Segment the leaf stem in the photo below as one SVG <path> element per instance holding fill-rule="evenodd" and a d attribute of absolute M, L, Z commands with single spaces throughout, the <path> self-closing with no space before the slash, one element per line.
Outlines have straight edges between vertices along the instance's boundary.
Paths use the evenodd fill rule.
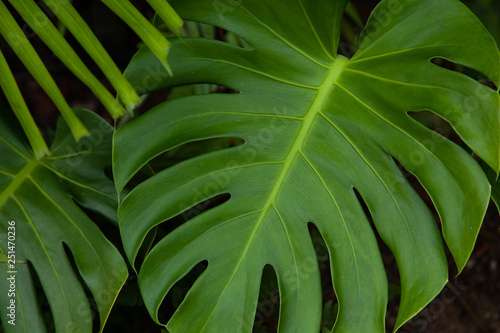
<path fill-rule="evenodd" d="M 106 5 L 118 16 L 132 28 L 137 35 L 138 35 L 151 51 L 160 61 L 167 71 L 168 71 L 171 76 L 173 74 L 167 61 L 167 57 L 171 44 L 135 7 L 128 1 L 107 0 L 101 0 Z"/>
<path fill-rule="evenodd" d="M 17 23 L 4 4 L 0 0 L 0 33 L 6 40 L 16 54 L 29 71 L 58 108 L 69 127 L 76 140 L 78 140 L 84 136 L 89 135 L 88 131 L 75 114 L 68 104 L 42 61 Z"/>
<path fill-rule="evenodd" d="M 150 5 L 157 13 L 167 26 L 172 31 L 180 38 L 182 31 L 183 22 L 179 15 L 175 11 L 167 1 L 163 0 L 146 0 Z"/>
<path fill-rule="evenodd" d="M 43 138 L 40 131 L 31 115 L 23 97 L 20 91 L 13 75 L 3 54 L 0 49 L 0 74 L 0 85 L 13 111 L 20 123 L 26 134 L 37 160 L 49 154 L 49 150 L 44 139 Z"/>
<path fill-rule="evenodd" d="M 11 4 L 42 40 L 67 67 L 85 84 L 86 84 L 99 99 L 110 113 L 116 119 L 127 112 L 124 109 L 109 92 L 90 71 L 57 29 L 51 22 L 38 5 L 31 0 L 9 0 Z"/>
<path fill-rule="evenodd" d="M 140 98 L 137 93 L 129 82 L 123 75 L 98 39 L 84 20 L 78 13 L 68 0 L 43 0 L 46 4 L 55 14 L 59 19 L 68 29 L 82 46 L 101 70 L 114 88 L 123 102 L 126 108 L 130 111 L 134 109 L 136 105 L 140 102 Z M 121 115 L 121 110 L 110 109 L 109 112 L 115 118 Z"/>

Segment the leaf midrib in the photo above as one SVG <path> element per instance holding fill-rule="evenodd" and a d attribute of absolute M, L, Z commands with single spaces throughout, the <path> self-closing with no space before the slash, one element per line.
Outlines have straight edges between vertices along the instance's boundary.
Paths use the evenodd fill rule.
<path fill-rule="evenodd" d="M 347 58 L 339 55 L 329 69 L 325 78 L 321 84 L 311 106 L 302 119 L 302 124 L 289 152 L 283 161 L 283 166 L 275 185 L 258 218 L 255 226 L 243 251 L 239 261 L 233 271 L 224 288 L 221 292 L 217 303 L 214 307 L 204 326 L 201 331 L 204 332 L 206 326 L 210 320 L 222 298 L 226 290 L 236 274 L 252 243 L 270 208 L 273 206 L 288 173 L 289 172 L 297 154 L 301 151 L 304 143 L 317 115 L 321 113 L 321 110 L 332 88 L 335 86 L 338 79 L 348 61 Z"/>
<path fill-rule="evenodd" d="M 275 186 L 264 207 L 262 215 L 258 220 L 257 229 L 264 217 L 276 198 L 298 152 L 301 151 L 303 145 L 316 117 L 321 111 L 330 91 L 335 85 L 348 60 L 348 59 L 342 56 L 339 56 L 330 68 L 327 75 L 322 83 L 319 87 L 318 92 L 311 106 L 303 118 L 303 123 L 289 152 L 283 162 L 283 167 Z"/>

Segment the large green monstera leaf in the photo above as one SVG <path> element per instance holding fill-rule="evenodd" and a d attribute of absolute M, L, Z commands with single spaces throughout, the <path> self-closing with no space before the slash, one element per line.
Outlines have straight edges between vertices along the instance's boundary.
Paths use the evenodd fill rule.
<path fill-rule="evenodd" d="M 236 33 L 252 47 L 243 49 L 220 41 L 198 38 L 175 41 L 170 60 L 174 76 L 169 78 L 149 51 L 141 50 L 127 69 L 127 76 L 141 92 L 186 84 L 207 83 L 228 87 L 238 93 L 197 95 L 164 102 L 118 130 L 115 135 L 114 174 L 118 192 L 149 160 L 184 143 L 219 137 L 242 138 L 243 145 L 201 155 L 162 171 L 138 185 L 120 204 L 118 216 L 127 258 L 133 263 L 150 229 L 219 194 L 229 194 L 229 200 L 189 220 L 159 241 L 150 251 L 139 270 L 139 282 L 147 308 L 155 319 L 165 294 L 200 261 L 209 262 L 167 325 L 169 332 L 251 332 L 263 268 L 270 264 L 276 272 L 280 297 L 279 332 L 318 332 L 320 328 L 322 296 L 320 276 L 308 224 L 315 224 L 329 249 L 333 284 L 340 305 L 333 332 L 384 332 L 384 320 L 388 298 L 388 284 L 376 238 L 377 233 L 396 257 L 401 279 L 401 300 L 396 329 L 436 296 L 448 279 L 445 242 L 461 271 L 471 252 L 489 200 L 490 186 L 478 163 L 465 150 L 415 121 L 408 113 L 428 110 L 448 121 L 466 144 L 495 170 L 499 170 L 499 93 L 463 74 L 437 66 L 430 60 L 440 58 L 469 67 L 500 84 L 500 57 L 493 39 L 468 9 L 457 0 L 384 0 L 375 8 L 361 36 L 360 49 L 349 59 L 337 54 L 340 25 L 346 0 L 245 0 L 241 1 L 177 0 L 170 3 L 184 19 L 215 25 Z M 415 176 L 428 193 L 440 217 L 442 232 L 430 211 L 399 169 L 398 162 Z M 358 195 L 368 208 L 374 224 L 364 212 Z"/>
<path fill-rule="evenodd" d="M 75 110 L 82 122 L 92 130 L 91 135 L 77 143 L 65 123 L 60 120 L 51 149 L 51 155 L 37 160 L 28 148 L 22 129 L 15 126 L 16 120 L 7 118 L 9 111 L 1 110 L 0 129 L 0 305 L 1 321 L 5 332 L 39 332 L 54 331 L 44 321 L 41 308 L 48 305 L 40 303 L 40 284 L 50 306 L 56 332 L 92 332 L 93 315 L 90 304 L 95 304 L 102 329 L 117 295 L 128 275 L 126 265 L 117 249 L 110 243 L 80 207 L 86 208 L 116 221 L 116 196 L 112 181 L 105 176 L 104 170 L 111 162 L 111 143 L 113 128 L 93 113 L 83 110 Z M 10 309 L 13 302 L 14 314 Z M 13 281 L 16 287 L 12 288 Z"/>

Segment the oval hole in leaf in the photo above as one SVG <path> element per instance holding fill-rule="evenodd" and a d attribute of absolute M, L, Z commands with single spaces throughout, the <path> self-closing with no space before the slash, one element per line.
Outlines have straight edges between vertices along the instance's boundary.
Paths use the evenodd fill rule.
<path fill-rule="evenodd" d="M 62 245 L 69 261 L 71 264 L 72 269 L 84 291 L 87 298 L 90 309 L 92 316 L 92 327 L 96 328 L 100 327 L 100 318 L 98 308 L 96 303 L 91 292 L 86 283 L 83 279 L 79 271 L 77 266 L 73 255 L 71 250 L 66 243 L 62 242 Z M 88 304 L 80 304 L 79 307 L 86 306 Z"/>
<path fill-rule="evenodd" d="M 147 237 L 151 237 L 154 233 L 154 240 L 150 244 L 149 249 L 151 249 L 160 241 L 167 235 L 172 232 L 178 227 L 189 220 L 199 215 L 208 210 L 217 206 L 221 205 L 229 200 L 231 196 L 227 193 L 223 193 L 212 197 L 206 200 L 196 204 L 178 215 L 168 220 L 163 222 L 153 229 L 148 233 Z M 141 251 L 145 250 L 141 248 Z M 138 264 L 136 260 L 136 266 Z"/>
<path fill-rule="evenodd" d="M 116 211 L 111 207 L 104 205 L 102 207 L 96 206 L 98 205 L 93 206 L 92 203 L 87 203 L 82 201 L 78 201 L 78 198 L 71 198 L 72 201 L 89 217 L 104 235 L 109 240 L 114 244 L 121 244 L 121 240 L 119 234 L 117 233 L 118 221 L 117 223 Z"/>
<path fill-rule="evenodd" d="M 196 265 L 181 279 L 176 283 L 173 286 L 169 291 L 163 300 L 158 312 L 158 318 L 161 323 L 167 323 L 184 299 L 186 295 L 196 281 L 206 269 L 208 265 L 208 261 L 204 260 Z"/>
<path fill-rule="evenodd" d="M 236 147 L 243 144 L 243 140 L 239 138 L 234 138 L 231 137 L 227 138 L 217 138 L 195 141 L 183 144 L 164 153 L 156 157 L 149 162 L 149 164 L 156 172 L 170 167 L 186 160 L 209 153 L 229 148 Z"/>
<path fill-rule="evenodd" d="M 320 232 L 314 223 L 308 223 L 308 227 L 310 235 L 317 258 L 320 274 L 323 297 L 322 295 L 322 308 L 323 310 L 321 328 L 327 327 L 330 332 L 336 320 L 338 302 L 334 291 L 332 279 L 330 256 L 327 246 Z"/>
<path fill-rule="evenodd" d="M 367 218 L 371 225 L 379 247 L 387 275 L 388 281 L 391 284 L 395 284 L 399 285 L 400 281 L 399 272 L 395 258 L 389 248 L 384 242 L 375 226 L 372 215 L 368 207 L 361 194 L 357 190 L 356 188 L 352 188 L 356 196 L 362 207 Z M 402 168 L 401 164 L 396 160 L 394 159 L 395 163 L 401 168 Z M 411 174 L 407 172 L 403 174 Z M 394 323 L 391 324 L 394 326 Z"/>
<path fill-rule="evenodd" d="M 416 121 L 424 126 L 440 135 L 444 138 L 446 138 L 460 145 L 462 144 L 462 140 L 450 124 L 450 123 L 441 117 L 430 111 L 410 111 L 406 113 Z M 433 137 L 434 139 L 438 139 L 440 137 Z"/>
<path fill-rule="evenodd" d="M 409 183 L 416 192 L 423 200 L 426 205 L 430 210 L 437 224 L 441 229 L 441 221 L 438 213 L 427 191 L 421 184 L 417 178 L 410 171 L 403 167 L 403 165 L 396 159 L 392 156 L 393 162 L 397 165 L 401 172 L 398 179 L 400 181 L 405 181 Z"/>
<path fill-rule="evenodd" d="M 55 324 L 54 319 L 50 305 L 45 292 L 41 284 L 41 282 L 35 269 L 31 262 L 28 260 L 27 262 L 30 274 L 34 285 L 38 303 L 44 322 L 46 328 L 48 332 L 55 332 Z"/>
<path fill-rule="evenodd" d="M 248 49 L 253 49 L 243 38 L 236 34 L 220 27 L 208 24 L 192 21 L 185 21 L 183 32 L 183 37 L 199 37 L 203 38 L 219 40 L 238 47 Z"/>
<path fill-rule="evenodd" d="M 227 93 L 232 94 L 239 93 L 238 91 L 222 86 L 210 83 L 206 82 L 208 83 L 197 84 L 178 86 L 170 89 L 168 96 L 169 100 L 180 98 L 193 95 L 198 95 L 214 93 Z"/>
<path fill-rule="evenodd" d="M 495 84 L 488 76 L 481 73 L 469 67 L 453 62 L 441 57 L 435 57 L 430 60 L 430 62 L 438 66 L 443 68 L 461 73 L 473 79 L 494 90 L 498 90 Z"/>
<path fill-rule="evenodd" d="M 273 332 L 277 330 L 279 318 L 280 300 L 280 296 L 276 273 L 274 269 L 271 265 L 266 265 L 263 270 L 257 306 L 253 324 L 254 332 Z"/>
<path fill-rule="evenodd" d="M 174 148 L 160 154 L 149 161 L 147 165 L 143 166 L 127 183 L 126 188 L 133 188 L 150 177 L 162 170 L 169 168 L 186 160 L 205 154 L 239 146 L 245 143 L 243 139 L 230 137 L 223 137 L 221 138 L 214 138 L 189 142 L 180 145 Z"/>

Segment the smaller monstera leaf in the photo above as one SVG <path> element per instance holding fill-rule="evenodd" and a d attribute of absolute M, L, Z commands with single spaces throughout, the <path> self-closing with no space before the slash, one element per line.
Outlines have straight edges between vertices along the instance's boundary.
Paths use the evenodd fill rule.
<path fill-rule="evenodd" d="M 388 283 L 377 240 L 377 233 L 391 250 L 397 262 L 401 281 L 401 300 L 395 330 L 429 303 L 445 285 L 448 276 L 445 241 L 461 272 L 471 253 L 489 200 L 490 186 L 478 163 L 464 149 L 416 121 L 408 112 L 430 111 L 450 123 L 466 144 L 494 170 L 499 170 L 500 115 L 498 92 L 463 74 L 436 65 L 431 60 L 439 58 L 474 69 L 500 85 L 500 55 L 493 39 L 475 16 L 458 0 L 384 0 L 375 8 L 360 38 L 360 49 L 349 59 L 337 53 L 345 0 L 246 0 L 242 1 L 172 0 L 171 4 L 183 19 L 215 25 L 237 34 L 252 47 L 245 49 L 219 41 L 197 38 L 174 40 L 170 60 L 174 76 L 169 78 L 149 50 L 138 51 L 125 74 L 140 92 L 191 84 L 210 83 L 236 90 L 236 94 L 211 94 L 186 97 L 164 102 L 116 131 L 113 172 L 118 193 L 145 164 L 158 155 L 189 142 L 226 137 L 243 139 L 243 145 L 197 156 L 159 172 L 133 189 L 120 205 L 118 215 L 125 251 L 132 264 L 150 230 L 208 199 L 224 194 L 231 196 L 229 200 L 190 219 L 160 240 L 147 255 L 139 271 L 139 282 L 147 309 L 158 322 L 158 310 L 167 292 L 200 262 L 209 262 L 205 271 L 200 275 L 166 326 L 171 333 L 196 332 L 252 332 L 263 268 L 268 264 L 274 268 L 279 285 L 280 307 L 278 332 L 316 332 L 320 330 L 322 299 L 320 272 L 307 224 L 314 223 L 329 250 L 333 284 L 339 305 L 333 332 L 383 332 L 388 295 Z M 414 175 L 427 192 L 438 213 L 442 227 L 441 231 L 429 208 L 405 178 L 398 164 Z M 360 199 L 367 205 L 373 224 L 363 209 Z"/>
<path fill-rule="evenodd" d="M 99 316 L 102 329 L 117 296 L 128 275 L 126 264 L 117 249 L 107 240 L 98 227 L 86 214 L 81 206 L 116 222 L 117 199 L 112 181 L 106 177 L 104 170 L 111 162 L 111 143 L 113 128 L 98 116 L 87 110 L 75 109 L 77 115 L 91 132 L 90 136 L 76 142 L 65 122 L 60 119 L 51 149 L 51 155 L 38 160 L 33 156 L 15 119 L 8 117 L 8 112 L 3 109 L 0 124 L 0 248 L 2 255 L 0 262 L 0 305 L 3 328 L 7 332 L 46 332 L 46 328 L 36 289 L 38 279 L 50 305 L 56 332 L 92 332 L 93 315 L 89 301 L 93 297 Z M 6 278 L 11 276 L 12 268 L 5 258 L 15 252 L 16 290 L 12 297 L 6 297 L 10 286 Z M 16 314 L 15 326 L 7 323 L 8 306 L 11 299 L 15 300 Z M 15 241 L 10 232 L 8 222 L 15 222 Z M 85 287 L 90 290 L 91 296 L 86 295 Z"/>

